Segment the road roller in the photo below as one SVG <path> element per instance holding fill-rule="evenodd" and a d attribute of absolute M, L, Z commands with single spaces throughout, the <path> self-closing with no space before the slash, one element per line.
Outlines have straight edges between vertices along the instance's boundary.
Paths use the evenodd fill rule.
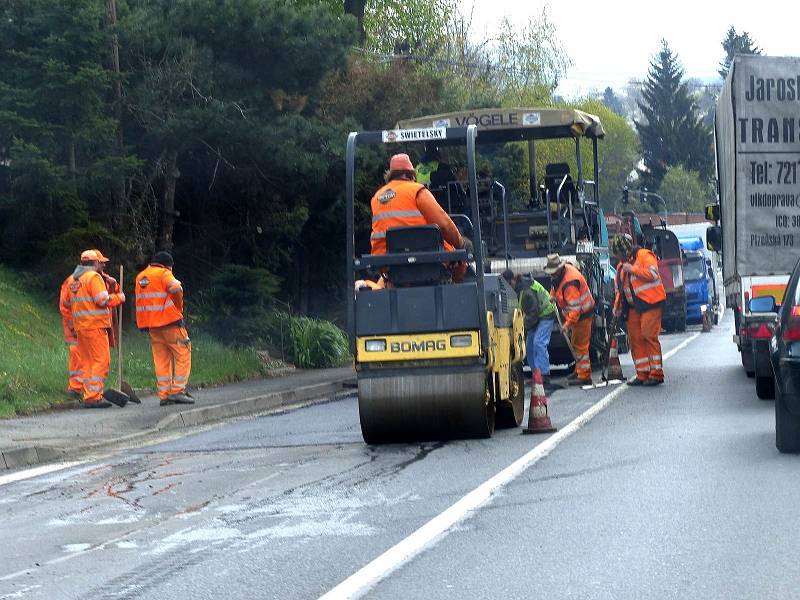
<path fill-rule="evenodd" d="M 463 145 L 466 150 L 469 194 L 473 216 L 479 214 L 475 155 L 477 128 L 473 125 L 466 127 L 444 127 L 349 133 L 346 154 L 347 299 L 348 335 L 357 373 L 359 418 L 363 437 L 367 444 L 491 437 L 496 427 L 516 427 L 521 423 L 524 409 L 524 387 L 522 365 L 525 350 L 523 317 L 514 291 L 500 275 L 485 273 L 480 221 L 463 215 L 450 215 L 475 250 L 445 251 L 438 226 L 430 225 L 391 228 L 386 233 L 387 253 L 383 255 L 357 254 L 357 242 L 369 239 L 369 230 L 355 231 L 355 171 L 359 146 L 383 145 L 387 155 L 403 151 L 408 145 L 432 140 L 441 145 Z M 467 263 L 467 275 L 459 283 L 454 282 L 446 265 Z M 383 287 L 363 286 L 356 289 L 356 281 L 379 278 L 386 282 Z M 369 194 L 380 185 L 376 181 Z"/>

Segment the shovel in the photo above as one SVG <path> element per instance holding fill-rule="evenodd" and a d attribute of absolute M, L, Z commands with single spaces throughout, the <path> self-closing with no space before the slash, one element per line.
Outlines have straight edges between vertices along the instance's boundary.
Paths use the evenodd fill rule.
<path fill-rule="evenodd" d="M 129 384 L 123 381 L 123 377 L 122 342 L 121 338 L 122 326 L 122 305 L 120 305 L 118 315 L 118 327 L 116 339 L 118 354 L 118 389 L 107 389 L 104 393 L 104 398 L 108 401 L 122 408 L 130 401 L 137 403 L 142 403 L 135 394 Z M 119 284 L 121 290 L 123 283 L 123 268 L 120 264 L 120 273 Z"/>
<path fill-rule="evenodd" d="M 624 382 L 618 379 L 609 380 L 607 376 L 607 370 L 611 347 L 611 339 L 616 333 L 618 325 L 618 320 L 616 316 L 612 319 L 610 334 L 608 337 L 608 342 L 606 351 L 602 366 L 601 375 L 601 381 L 590 385 L 582 386 L 582 389 L 586 390 L 621 384 Z"/>
<path fill-rule="evenodd" d="M 132 402 L 136 404 L 141 404 L 141 401 L 136 393 L 130 385 L 123 377 L 123 351 L 122 347 L 123 317 L 123 305 L 119 305 L 118 326 L 118 387 L 128 398 Z M 120 265 L 120 279 L 119 283 L 121 291 L 123 288 L 123 278 L 124 274 L 122 265 Z"/>

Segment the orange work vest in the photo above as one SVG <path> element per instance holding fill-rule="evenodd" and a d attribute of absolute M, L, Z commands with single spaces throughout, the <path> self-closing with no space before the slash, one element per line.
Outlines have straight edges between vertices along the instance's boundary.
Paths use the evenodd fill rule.
<path fill-rule="evenodd" d="M 63 337 L 67 345 L 77 345 L 77 338 L 74 333 L 74 328 L 70 298 L 69 284 L 72 279 L 72 274 L 61 285 L 59 299 L 59 306 L 62 317 Z"/>
<path fill-rule="evenodd" d="M 426 225 L 428 222 L 417 205 L 417 194 L 426 187 L 417 182 L 404 180 L 394 180 L 379 189 L 371 199 L 372 218 L 371 253 L 379 255 L 386 254 L 386 231 L 393 227 Z M 452 251 L 453 247 L 443 239 L 443 246 L 446 251 Z"/>
<path fill-rule="evenodd" d="M 652 305 L 666 300 L 666 293 L 658 269 L 657 258 L 653 252 L 644 248 L 640 248 L 635 253 L 634 267 L 643 270 L 648 271 L 655 279 L 647 279 L 639 277 L 635 271 L 630 273 L 628 278 L 623 277 L 623 280 L 628 279 L 629 284 L 624 286 L 627 298 L 629 293 L 647 304 Z"/>
<path fill-rule="evenodd" d="M 141 329 L 156 328 L 174 324 L 183 319 L 183 293 L 181 282 L 175 278 L 170 269 L 160 265 L 150 265 L 137 275 L 135 289 L 136 319 L 137 327 Z"/>
<path fill-rule="evenodd" d="M 67 281 L 67 285 L 69 292 L 68 302 L 64 303 L 65 307 L 71 309 L 74 331 L 80 331 L 111 328 L 111 310 L 107 305 L 111 299 L 107 290 L 106 285 L 101 275 L 96 271 L 87 267 L 79 267 L 76 271 Z"/>
<path fill-rule="evenodd" d="M 553 295 L 555 301 L 563 313 L 577 312 L 580 319 L 588 318 L 594 313 L 595 301 L 585 279 L 579 270 L 571 264 L 566 264 L 564 274 L 558 288 Z M 572 300 L 567 300 L 564 295 L 567 288 L 573 286 L 578 289 L 579 297 Z"/>

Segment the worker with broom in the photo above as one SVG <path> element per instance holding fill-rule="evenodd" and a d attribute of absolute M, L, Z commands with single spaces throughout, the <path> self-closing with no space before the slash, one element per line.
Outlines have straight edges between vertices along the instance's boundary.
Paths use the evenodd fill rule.
<path fill-rule="evenodd" d="M 111 309 L 125 302 L 124 292 L 109 293 L 105 281 L 100 273 L 104 256 L 94 249 L 84 251 L 80 256 L 81 261 L 66 283 L 68 293 L 62 302 L 62 306 L 69 309 L 77 343 L 79 363 L 82 374 L 82 408 L 108 408 L 111 404 L 104 395 L 104 384 L 110 367 L 109 332 L 112 326 Z"/>

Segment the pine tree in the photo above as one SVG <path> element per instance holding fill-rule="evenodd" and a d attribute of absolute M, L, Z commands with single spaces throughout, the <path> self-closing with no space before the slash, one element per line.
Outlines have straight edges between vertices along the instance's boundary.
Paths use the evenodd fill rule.
<path fill-rule="evenodd" d="M 602 102 L 611 110 L 618 115 L 624 116 L 624 108 L 620 99 L 616 95 L 611 87 L 606 87 L 603 95 Z"/>
<path fill-rule="evenodd" d="M 641 141 L 645 170 L 642 175 L 643 183 L 650 189 L 657 189 L 668 167 L 681 165 L 688 170 L 698 171 L 705 181 L 710 177 L 713 164 L 711 133 L 703 124 L 698 114 L 697 107 L 683 79 L 684 72 L 676 56 L 670 49 L 666 41 L 662 40 L 661 50 L 651 62 L 647 79 L 643 85 L 642 100 L 639 104 L 643 119 L 635 123 Z"/>
<path fill-rule="evenodd" d="M 733 25 L 728 30 L 726 37 L 721 44 L 725 52 L 725 57 L 720 64 L 719 74 L 723 80 L 726 78 L 734 57 L 736 54 L 762 54 L 761 50 L 750 37 L 749 33 L 745 31 L 738 35 Z"/>

